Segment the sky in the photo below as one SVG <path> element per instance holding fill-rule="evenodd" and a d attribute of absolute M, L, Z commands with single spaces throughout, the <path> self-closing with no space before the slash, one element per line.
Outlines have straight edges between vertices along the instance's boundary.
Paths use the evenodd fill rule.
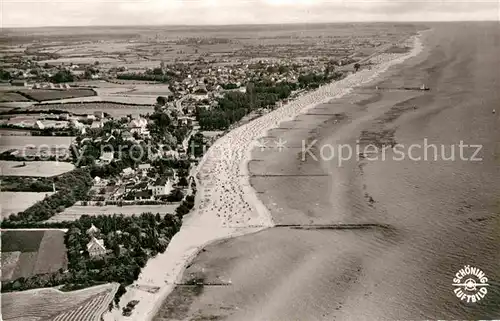
<path fill-rule="evenodd" d="M 500 20 L 500 0 L 494 0 L 362 0 L 35 0 L 0 0 L 0 25 L 4 28 L 18 27 L 112 25 L 205 25 L 238 24 L 301 23 L 361 21 L 433 21 Z"/>

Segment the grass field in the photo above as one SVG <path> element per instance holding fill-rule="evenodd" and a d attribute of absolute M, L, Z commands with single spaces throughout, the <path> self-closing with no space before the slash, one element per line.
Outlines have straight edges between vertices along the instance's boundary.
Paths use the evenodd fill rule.
<path fill-rule="evenodd" d="M 39 89 L 25 89 L 19 91 L 26 97 L 33 100 L 38 101 L 45 101 L 75 98 L 92 96 L 96 96 L 96 92 L 91 89 L 87 89 L 71 88 L 73 89 L 61 90 Z"/>
<path fill-rule="evenodd" d="M 14 92 L 6 92 L 0 91 L 0 102 L 27 102 L 31 100 L 27 98 L 22 95 L 19 94 Z"/>
<path fill-rule="evenodd" d="M 55 272 L 62 268 L 66 268 L 67 264 L 66 249 L 64 243 L 64 232 L 57 230 L 5 230 L 1 232 L 2 249 L 1 247 L 2 258 L 2 281 L 9 280 L 14 280 L 21 277 L 28 277 L 34 275 Z"/>
<path fill-rule="evenodd" d="M 0 138 L 0 152 L 2 152 L 13 149 L 23 150 L 34 146 L 41 149 L 54 148 L 68 148 L 71 144 L 75 137 L 70 137 L 56 136 L 52 137 L 48 136 L 3 136 L 3 134 Z"/>
<path fill-rule="evenodd" d="M 146 212 L 150 212 L 154 214 L 158 213 L 162 216 L 169 213 L 175 213 L 175 210 L 179 204 L 177 203 L 166 205 L 135 205 L 118 207 L 120 206 L 74 206 L 67 208 L 62 212 L 50 218 L 47 222 L 73 221 L 76 220 L 83 215 L 95 216 L 100 215 L 105 215 L 122 214 L 127 216 L 136 215 Z"/>
<path fill-rule="evenodd" d="M 25 210 L 36 203 L 44 199 L 48 195 L 52 195 L 53 193 L 22 192 L 6 192 L 2 191 L 0 194 L 0 218 L 2 219 L 7 217 L 12 214 L 16 214 Z"/>
<path fill-rule="evenodd" d="M 100 321 L 102 314 L 106 311 L 118 288 L 118 284 L 112 283 L 70 292 L 64 292 L 54 289 L 41 289 L 10 293 L 1 294 L 2 304 L 2 317 L 4 321 L 29 321 L 42 320 L 65 321 Z"/>
<path fill-rule="evenodd" d="M 120 60 L 106 57 L 99 57 L 97 58 L 93 56 L 89 56 L 91 57 L 65 57 L 56 59 L 40 61 L 38 63 L 41 65 L 47 63 L 50 65 L 59 65 L 63 63 L 67 64 L 71 63 L 78 64 L 92 64 L 96 61 L 99 61 L 99 63 L 112 63 Z"/>
<path fill-rule="evenodd" d="M 0 161 L 1 175 L 8 176 L 21 176 L 44 177 L 50 177 L 54 176 L 59 175 L 72 170 L 75 168 L 73 164 L 67 162 L 47 161 L 34 161 L 30 162 L 10 161 Z"/>
<path fill-rule="evenodd" d="M 56 103 L 35 105 L 37 106 L 33 109 L 54 109 L 65 110 L 69 112 L 81 114 L 92 114 L 97 111 L 102 111 L 108 113 L 114 117 L 121 117 L 131 114 L 134 116 L 138 116 L 140 114 L 153 113 L 154 109 L 153 105 L 136 106 L 130 105 L 126 105 L 122 103 L 104 102 L 87 102 L 83 104 L 81 103 L 66 103 L 60 104 Z M 123 102 L 126 103 L 125 98 Z M 128 103 L 132 103 L 130 100 Z"/>
<path fill-rule="evenodd" d="M 71 98 L 54 100 L 47 103 L 70 103 L 93 102 L 111 102 L 129 104 L 143 104 L 154 105 L 156 102 L 157 95 L 152 96 L 144 95 L 136 95 L 119 93 L 115 94 L 109 93 L 101 94 L 97 96 L 82 97 L 76 98 Z"/>
<path fill-rule="evenodd" d="M 0 112 L 11 110 L 15 108 L 27 108 L 31 106 L 37 102 L 32 101 L 14 102 L 1 102 L 0 100 Z"/>

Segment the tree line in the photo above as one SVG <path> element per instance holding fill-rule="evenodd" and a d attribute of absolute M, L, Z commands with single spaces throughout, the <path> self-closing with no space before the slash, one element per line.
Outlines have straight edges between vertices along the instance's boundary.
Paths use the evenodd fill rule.
<path fill-rule="evenodd" d="M 74 205 L 74 203 L 87 197 L 89 191 L 93 184 L 92 178 L 88 169 L 84 168 L 77 168 L 70 172 L 66 173 L 54 178 L 54 182 L 56 186 L 57 192 L 54 194 L 45 198 L 41 201 L 36 203 L 22 212 L 10 215 L 8 220 L 12 222 L 35 221 L 42 221 L 46 220 L 70 206 Z"/>

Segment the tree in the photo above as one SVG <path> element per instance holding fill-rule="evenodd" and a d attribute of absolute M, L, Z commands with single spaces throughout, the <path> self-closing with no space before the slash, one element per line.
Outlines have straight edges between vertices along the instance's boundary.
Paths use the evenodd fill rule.
<path fill-rule="evenodd" d="M 156 100 L 157 104 L 161 106 L 165 106 L 167 102 L 167 98 L 163 96 L 158 96 Z"/>
<path fill-rule="evenodd" d="M 186 187 L 189 185 L 187 178 L 184 176 L 180 178 L 178 184 L 179 186 Z"/>
<path fill-rule="evenodd" d="M 167 201 L 170 202 L 177 202 L 182 200 L 184 196 L 181 189 L 175 188 L 167 197 Z"/>
<path fill-rule="evenodd" d="M 164 72 L 162 68 L 154 68 L 152 72 L 153 75 L 164 75 Z"/>
<path fill-rule="evenodd" d="M 114 301 L 116 305 L 118 305 L 120 297 L 127 292 L 127 291 L 124 285 L 122 284 L 120 284 L 120 285 L 116 293 L 115 292 Z"/>
<path fill-rule="evenodd" d="M 355 63 L 354 66 L 355 71 L 357 72 L 361 66 L 359 63 Z"/>
<path fill-rule="evenodd" d="M 112 247 L 113 254 L 117 257 L 121 256 L 120 255 L 120 247 L 118 243 L 115 243 Z"/>
<path fill-rule="evenodd" d="M 62 71 L 58 71 L 55 75 L 52 76 L 50 80 L 55 83 L 72 82 L 74 81 L 74 77 L 72 73 L 70 71 L 66 70 L 60 70 Z"/>

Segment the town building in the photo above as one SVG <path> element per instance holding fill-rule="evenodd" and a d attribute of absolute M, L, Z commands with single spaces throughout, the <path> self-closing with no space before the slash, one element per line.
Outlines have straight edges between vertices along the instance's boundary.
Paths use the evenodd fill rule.
<path fill-rule="evenodd" d="M 131 133 L 137 133 L 141 135 L 146 135 L 150 132 L 147 130 L 147 126 L 148 122 L 145 118 L 140 117 L 138 118 L 132 119 L 129 124 L 128 127 L 129 128 Z"/>
<path fill-rule="evenodd" d="M 101 156 L 99 160 L 103 163 L 108 164 L 112 162 L 114 158 L 114 156 L 113 152 L 102 152 Z"/>
<path fill-rule="evenodd" d="M 158 196 L 167 195 L 171 192 L 172 188 L 172 182 L 167 178 L 161 178 L 154 182 L 155 183 L 150 186 L 150 190 L 152 191 L 152 195 L 154 196 Z"/>
<path fill-rule="evenodd" d="M 148 175 L 147 174 L 151 169 L 151 165 L 149 164 L 140 164 L 138 167 L 139 172 L 144 176 Z"/>
<path fill-rule="evenodd" d="M 74 126 L 79 130 L 82 135 L 85 135 L 86 131 L 86 126 L 82 123 L 75 119 L 72 119 L 71 121 Z"/>
<path fill-rule="evenodd" d="M 132 168 L 128 167 L 124 169 L 123 168 L 122 173 L 123 177 L 128 178 L 132 177 L 135 173 L 135 172 Z"/>
<path fill-rule="evenodd" d="M 178 125 L 184 125 L 191 126 L 193 122 L 195 119 L 194 117 L 186 116 L 182 116 L 178 118 Z"/>
<path fill-rule="evenodd" d="M 122 132 L 121 136 L 123 140 L 130 141 L 135 141 L 135 139 L 132 134 L 128 131 L 123 131 L 125 132 Z"/>

